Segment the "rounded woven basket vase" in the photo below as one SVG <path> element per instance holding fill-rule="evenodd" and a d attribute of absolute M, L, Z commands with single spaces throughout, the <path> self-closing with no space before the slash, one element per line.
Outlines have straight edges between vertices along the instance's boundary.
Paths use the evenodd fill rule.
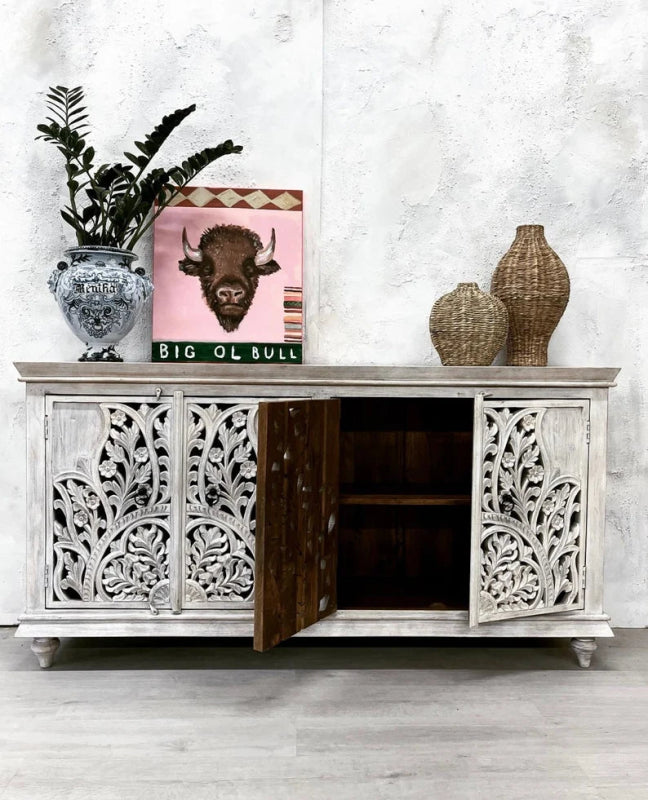
<path fill-rule="evenodd" d="M 570 293 L 570 283 L 567 271 L 562 261 L 546 242 L 543 225 L 522 225 L 517 228 L 516 238 L 508 251 L 500 261 L 492 278 L 491 293 L 501 299 L 506 306 L 509 317 L 509 330 L 507 344 L 507 364 L 518 366 L 546 366 L 548 361 L 548 347 L 549 341 L 566 307 Z"/>
<path fill-rule="evenodd" d="M 508 326 L 508 317 L 505 305 L 496 297 L 480 290 L 476 283 L 459 283 L 456 289 L 438 299 L 433 306 L 430 318 L 430 333 L 433 345 L 439 354 L 442 364 L 448 366 L 488 366 L 492 363 L 497 353 L 505 344 Z"/>

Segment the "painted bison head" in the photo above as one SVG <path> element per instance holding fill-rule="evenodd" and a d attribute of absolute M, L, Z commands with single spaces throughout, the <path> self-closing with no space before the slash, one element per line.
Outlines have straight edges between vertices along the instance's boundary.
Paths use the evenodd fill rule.
<path fill-rule="evenodd" d="M 213 311 L 224 330 L 229 332 L 237 329 L 251 306 L 257 289 L 260 276 L 269 275 L 279 270 L 280 266 L 274 261 L 275 233 L 273 228 L 269 244 L 265 248 L 258 235 L 250 229 L 234 225 L 218 225 L 205 230 L 196 249 L 189 244 L 185 227 L 182 237 L 185 258 L 179 261 L 179 269 L 186 274 L 199 278 L 203 295 L 208 306 Z"/>

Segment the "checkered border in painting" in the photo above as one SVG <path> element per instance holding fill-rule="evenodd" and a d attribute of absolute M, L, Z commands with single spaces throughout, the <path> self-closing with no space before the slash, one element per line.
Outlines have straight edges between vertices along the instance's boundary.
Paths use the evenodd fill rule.
<path fill-rule="evenodd" d="M 299 190 L 238 189 L 230 188 L 213 188 L 188 186 L 180 190 L 180 194 L 168 206 L 193 207 L 243 208 L 262 209 L 277 209 L 287 211 L 303 211 L 303 192 Z"/>

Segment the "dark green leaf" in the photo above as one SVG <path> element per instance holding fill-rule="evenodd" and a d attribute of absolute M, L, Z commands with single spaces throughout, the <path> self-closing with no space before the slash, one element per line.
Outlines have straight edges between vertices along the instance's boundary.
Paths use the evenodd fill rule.
<path fill-rule="evenodd" d="M 182 185 L 186 180 L 186 173 L 179 168 L 175 168 L 169 171 L 170 180 L 174 183 Z"/>
<path fill-rule="evenodd" d="M 83 100 L 83 91 L 73 91 L 68 94 L 67 99 L 68 105 L 71 109 L 75 107 Z"/>
<path fill-rule="evenodd" d="M 149 161 L 149 158 L 142 156 L 138 156 L 128 152 L 124 152 L 125 157 L 137 166 L 141 168 L 145 168 Z"/>
<path fill-rule="evenodd" d="M 66 126 L 67 122 L 67 119 L 64 112 L 50 106 L 48 106 L 48 110 L 53 114 L 56 119 L 54 119 L 51 117 L 47 117 L 48 120 L 53 123 L 59 124 L 59 122 Z"/>
<path fill-rule="evenodd" d="M 46 117 L 47 121 L 51 123 L 50 124 L 59 128 L 61 127 L 59 121 L 51 117 Z M 65 120 L 61 115 L 57 118 L 65 124 Z"/>
<path fill-rule="evenodd" d="M 84 223 L 88 222 L 92 219 L 98 217 L 100 214 L 100 207 L 96 205 L 91 205 L 84 208 L 82 214 L 82 218 Z"/>
<path fill-rule="evenodd" d="M 175 110 L 171 115 L 164 116 L 160 124 L 154 128 L 152 132 L 146 136 L 144 142 L 135 142 L 135 147 L 147 157 L 143 160 L 140 156 L 139 160 L 135 160 L 130 156 L 125 154 L 127 158 L 137 165 L 140 169 L 144 169 L 149 162 L 157 153 L 162 145 L 175 128 L 190 114 L 196 109 L 195 104 L 193 104 L 187 108 Z"/>
<path fill-rule="evenodd" d="M 63 220 L 77 230 L 83 230 L 82 225 L 69 213 L 64 210 L 60 211 Z"/>

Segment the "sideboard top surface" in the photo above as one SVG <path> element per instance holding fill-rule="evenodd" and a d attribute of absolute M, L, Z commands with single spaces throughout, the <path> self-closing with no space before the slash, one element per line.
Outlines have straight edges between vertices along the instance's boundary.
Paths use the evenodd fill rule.
<path fill-rule="evenodd" d="M 489 367 L 361 366 L 259 365 L 252 364 L 172 363 L 130 362 L 120 363 L 35 362 L 16 362 L 15 366 L 23 383 L 95 383 L 99 384 L 122 383 L 150 384 L 154 383 L 231 385 L 248 386 L 427 386 L 465 386 L 574 387 L 602 388 L 614 386 L 619 369 L 594 367 L 523 367 L 495 366 Z"/>

